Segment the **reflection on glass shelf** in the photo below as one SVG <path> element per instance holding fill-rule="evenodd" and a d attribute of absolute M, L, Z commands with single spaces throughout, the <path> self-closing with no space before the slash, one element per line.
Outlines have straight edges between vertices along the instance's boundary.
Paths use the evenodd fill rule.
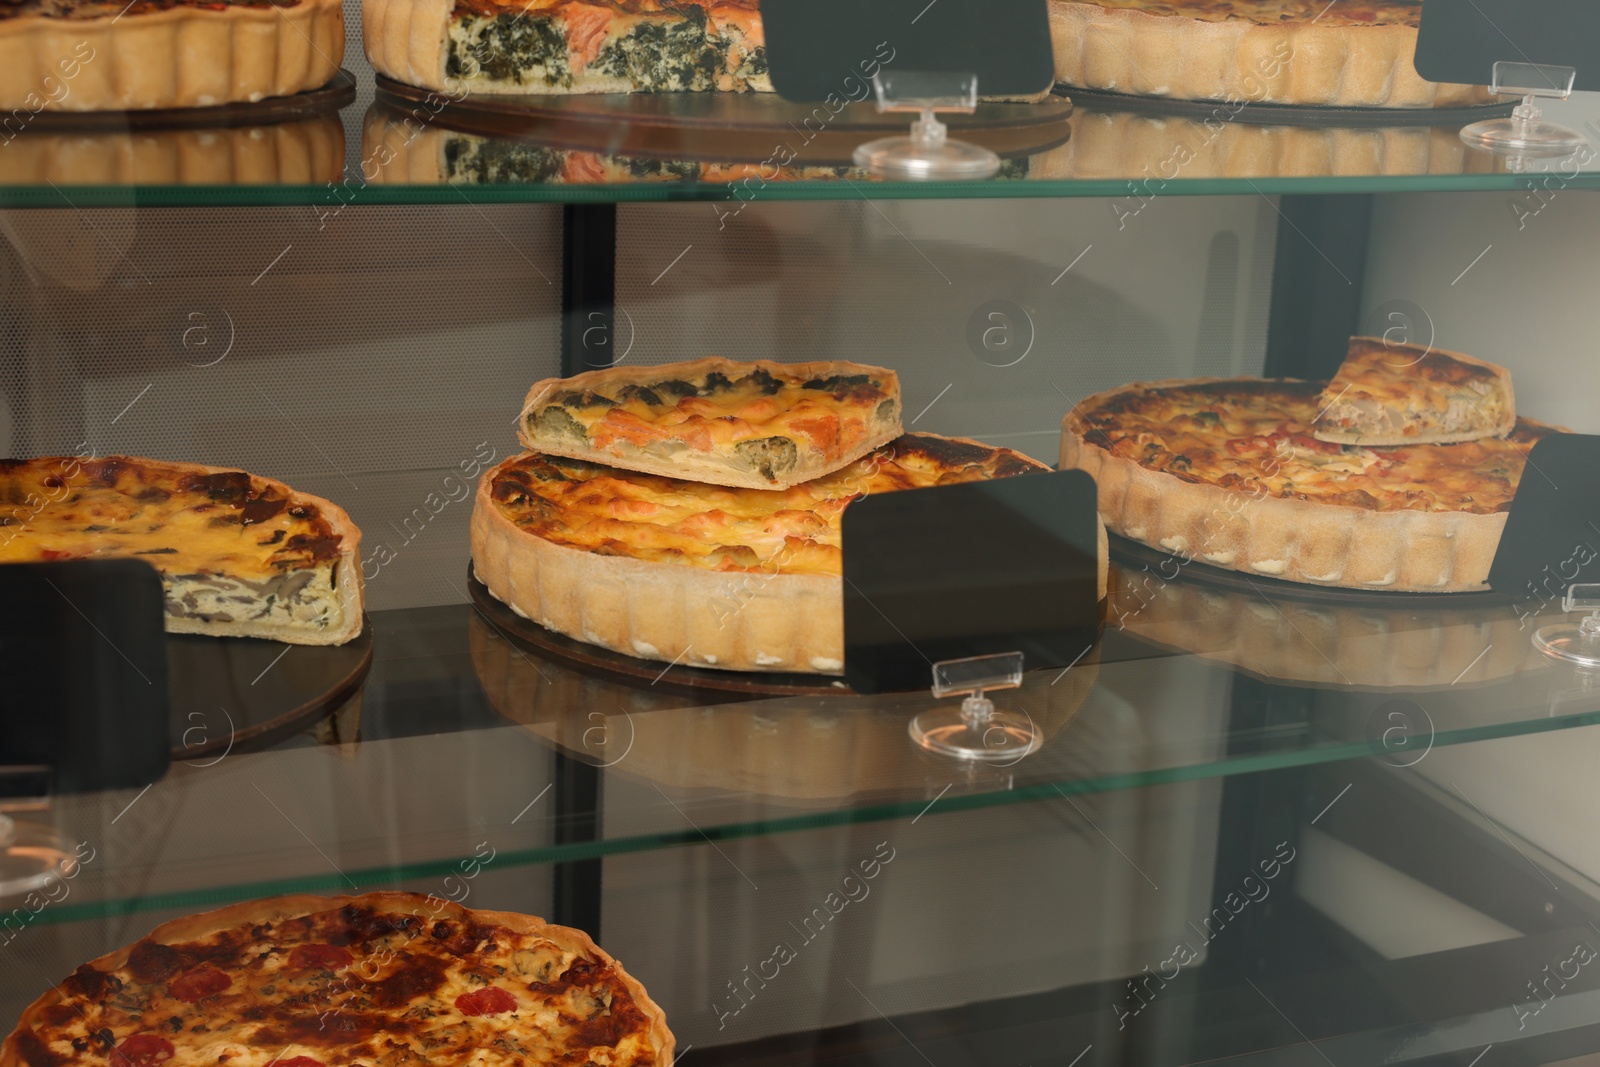
<path fill-rule="evenodd" d="M 284 124 L 283 128 L 84 134 L 27 131 L 0 149 L 0 203 L 16 206 L 59 206 L 66 190 L 75 204 L 327 204 L 459 202 L 464 194 L 485 202 L 762 201 L 792 199 L 1069 197 L 1127 198 L 1130 213 L 1155 196 L 1180 194 L 1299 193 L 1519 189 L 1556 181 L 1563 187 L 1600 186 L 1600 155 L 1586 148 L 1565 159 L 1517 160 L 1470 148 L 1458 138 L 1459 121 L 1417 126 L 1417 112 L 1398 113 L 1393 126 L 1332 112 L 1326 124 L 1248 121 L 1229 112 L 1163 112 L 1096 99 L 1072 109 L 1058 99 L 1048 121 L 1018 119 L 1031 105 L 985 105 L 1013 110 L 956 132 L 997 152 L 1004 162 L 996 178 L 969 182 L 894 182 L 877 180 L 850 162 L 854 146 L 881 133 L 866 116 L 842 116 L 827 125 L 778 121 L 782 114 L 730 117 L 713 111 L 751 101 L 704 100 L 693 115 L 658 99 L 633 100 L 627 113 L 609 114 L 591 100 L 563 97 L 533 116 L 470 106 L 436 93 L 433 101 L 403 99 L 381 91 L 369 109 L 343 108 L 344 138 L 356 152 L 343 167 L 328 122 Z M 783 102 L 760 100 L 769 111 Z"/>
<path fill-rule="evenodd" d="M 906 722 L 934 701 L 930 695 L 787 697 L 728 703 L 674 688 L 670 672 L 656 684 L 606 678 L 510 642 L 462 606 L 376 613 L 377 651 L 360 710 L 360 743 L 301 744 L 179 767 L 148 791 L 58 798 L 46 816 L 64 840 L 125 840 L 142 826 L 140 847 L 109 845 L 46 922 L 128 911 L 211 904 L 279 892 L 349 890 L 447 874 L 491 833 L 503 868 L 1094 794 L 1372 757 L 1394 766 L 1453 744 L 1600 723 L 1600 694 L 1559 666 L 1425 692 L 1286 688 L 1239 676 L 1209 649 L 1201 656 L 1161 654 L 1110 632 L 1096 653 L 1069 671 L 1033 672 L 1008 698 L 1035 718 L 1046 737 L 1041 749 L 1009 766 L 975 766 L 922 751 L 906 736 Z M 601 818 L 554 784 L 579 764 L 593 769 Z M 353 714 L 341 720 L 339 738 L 351 736 Z"/>

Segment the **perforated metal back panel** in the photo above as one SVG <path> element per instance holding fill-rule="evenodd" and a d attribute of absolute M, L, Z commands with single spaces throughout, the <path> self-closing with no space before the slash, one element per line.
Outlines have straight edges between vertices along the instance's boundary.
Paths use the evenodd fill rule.
<path fill-rule="evenodd" d="M 513 421 L 530 382 L 557 372 L 559 328 L 559 208 L 463 205 L 459 208 L 349 208 L 323 222 L 311 208 L 36 211 L 0 215 L 0 304 L 5 310 L 0 386 L 0 452 L 10 454 L 123 453 L 247 468 L 339 502 L 364 532 L 371 608 L 458 601 L 466 569 L 471 478 L 487 456 L 504 457 L 515 448 Z"/>

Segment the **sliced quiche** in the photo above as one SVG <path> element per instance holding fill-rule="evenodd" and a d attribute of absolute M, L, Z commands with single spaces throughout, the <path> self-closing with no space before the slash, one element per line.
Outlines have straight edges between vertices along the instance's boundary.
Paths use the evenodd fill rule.
<path fill-rule="evenodd" d="M 845 362 L 786 364 L 709 358 L 680 364 L 612 368 L 536 383 L 526 398 L 519 424 L 519 438 L 528 450 L 669 477 L 744 488 L 785 489 L 838 470 L 902 434 L 899 382 L 893 371 Z"/>
<path fill-rule="evenodd" d="M 1473 357 L 1423 346 L 1390 343 L 1380 338 L 1353 337 L 1344 364 L 1323 391 L 1311 433 L 1318 440 L 1339 444 L 1377 446 L 1453 443 L 1506 436 L 1517 425 L 1511 376 L 1506 369 Z"/>
<path fill-rule="evenodd" d="M 100 558 L 135 558 L 154 565 L 164 586 L 166 628 L 169 632 L 264 638 L 297 644 L 338 645 L 357 637 L 363 626 L 358 531 L 342 509 L 324 499 L 296 492 L 278 481 L 235 470 L 122 456 L 97 458 L 53 457 L 0 461 L 0 563 Z"/>

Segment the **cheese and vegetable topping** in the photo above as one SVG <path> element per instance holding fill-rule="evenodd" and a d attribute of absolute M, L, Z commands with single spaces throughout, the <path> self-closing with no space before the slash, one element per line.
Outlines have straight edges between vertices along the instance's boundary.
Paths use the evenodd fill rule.
<path fill-rule="evenodd" d="M 1089 410 L 1078 410 L 1069 417 L 1071 428 L 1085 440 L 1120 457 L 1190 482 L 1210 484 L 1245 492 L 1386 511 L 1407 510 L 1487 514 L 1508 510 L 1532 445 L 1554 429 L 1523 419 L 1509 436 L 1461 443 L 1372 448 L 1326 443 L 1310 436 L 1310 426 L 1318 414 L 1322 382 L 1232 381 L 1126 391 Z"/>
<path fill-rule="evenodd" d="M 1352 338 L 1350 353 L 1333 380 L 1324 388 L 1314 428 L 1316 437 L 1338 443 L 1406 443 L 1429 440 L 1431 436 L 1482 437 L 1500 435 L 1514 423 L 1514 402 L 1509 391 L 1509 376 L 1497 367 L 1453 357 L 1451 353 L 1407 345 L 1387 346 L 1378 340 Z"/>
<path fill-rule="evenodd" d="M 342 616 L 337 593 L 341 539 L 313 499 L 291 493 L 280 484 L 239 471 L 205 472 L 127 456 L 82 460 L 68 457 L 0 461 L 0 563 L 124 557 L 145 560 L 162 573 L 168 616 L 225 622 L 262 621 L 315 629 L 336 628 Z"/>
<path fill-rule="evenodd" d="M 523 530 L 551 542 L 603 554 L 731 571 L 838 576 L 841 572 L 840 523 L 843 510 L 851 501 L 872 493 L 1015 476 L 1050 468 L 1015 452 L 926 434 L 907 434 L 830 475 L 783 490 L 738 489 L 628 472 L 580 461 L 529 453 L 495 470 L 490 492 L 501 513 Z"/>
<path fill-rule="evenodd" d="M 1235 20 L 1264 24 L 1291 23 L 1314 23 L 1327 26 L 1394 25 L 1417 26 L 1420 20 L 1421 2 L 1402 0 L 1240 0 L 1174 0 L 1170 2 L 1155 0 L 1097 0 L 1098 6 L 1110 9 L 1138 10 L 1152 15 L 1181 17 L 1216 22 Z"/>
<path fill-rule="evenodd" d="M 198 940 L 168 944 L 146 939 L 132 946 L 123 965 L 107 971 L 86 963 L 59 985 L 62 997 L 12 1036 L 14 1047 L 27 1067 L 160 1067 L 349 1067 L 410 1067 L 423 1063 L 513 1067 L 590 1064 L 611 1067 L 654 1067 L 658 1062 L 650 1037 L 650 1023 L 612 963 L 587 957 L 551 939 L 478 919 L 464 909 L 452 909 L 450 918 L 433 919 L 421 905 L 411 912 L 349 905 L 324 912 L 239 925 Z"/>
<path fill-rule="evenodd" d="M 0 0 L 0 20 L 31 14 L 47 18 L 64 19 L 112 18 L 127 15 L 149 14 L 165 10 L 181 9 L 223 11 L 234 7 L 264 9 L 296 7 L 301 0 L 135 0 L 131 3 L 112 0 Z"/>
<path fill-rule="evenodd" d="M 533 0 L 527 3 L 457 0 L 450 22 L 446 71 L 451 78 L 541 89 L 571 89 L 584 81 L 624 84 L 638 91 L 681 91 L 770 89 L 758 0 L 611 0 L 605 3 L 586 3 L 575 0 Z"/>

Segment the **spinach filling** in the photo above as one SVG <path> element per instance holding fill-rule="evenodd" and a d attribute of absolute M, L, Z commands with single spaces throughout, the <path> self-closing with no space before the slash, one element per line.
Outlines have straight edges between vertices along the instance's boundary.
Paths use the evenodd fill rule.
<path fill-rule="evenodd" d="M 561 175 L 563 153 L 553 149 L 507 141 L 477 140 L 467 141 L 452 139 L 445 144 L 444 155 L 451 180 L 467 180 L 479 184 L 514 183 L 541 183 L 553 181 Z"/>
<path fill-rule="evenodd" d="M 728 42 L 708 36 L 705 12 L 697 6 L 685 6 L 681 21 L 645 22 L 624 38 L 606 42 L 591 65 L 597 71 L 625 79 L 642 91 L 707 90 L 715 88 L 717 74 L 726 66 Z"/>
<path fill-rule="evenodd" d="M 479 78 L 520 84 L 540 79 L 548 86 L 570 86 L 573 81 L 564 33 L 552 18 L 504 13 L 491 18 L 473 17 L 462 20 L 450 41 L 446 69 L 449 76 L 459 78 Z"/>

